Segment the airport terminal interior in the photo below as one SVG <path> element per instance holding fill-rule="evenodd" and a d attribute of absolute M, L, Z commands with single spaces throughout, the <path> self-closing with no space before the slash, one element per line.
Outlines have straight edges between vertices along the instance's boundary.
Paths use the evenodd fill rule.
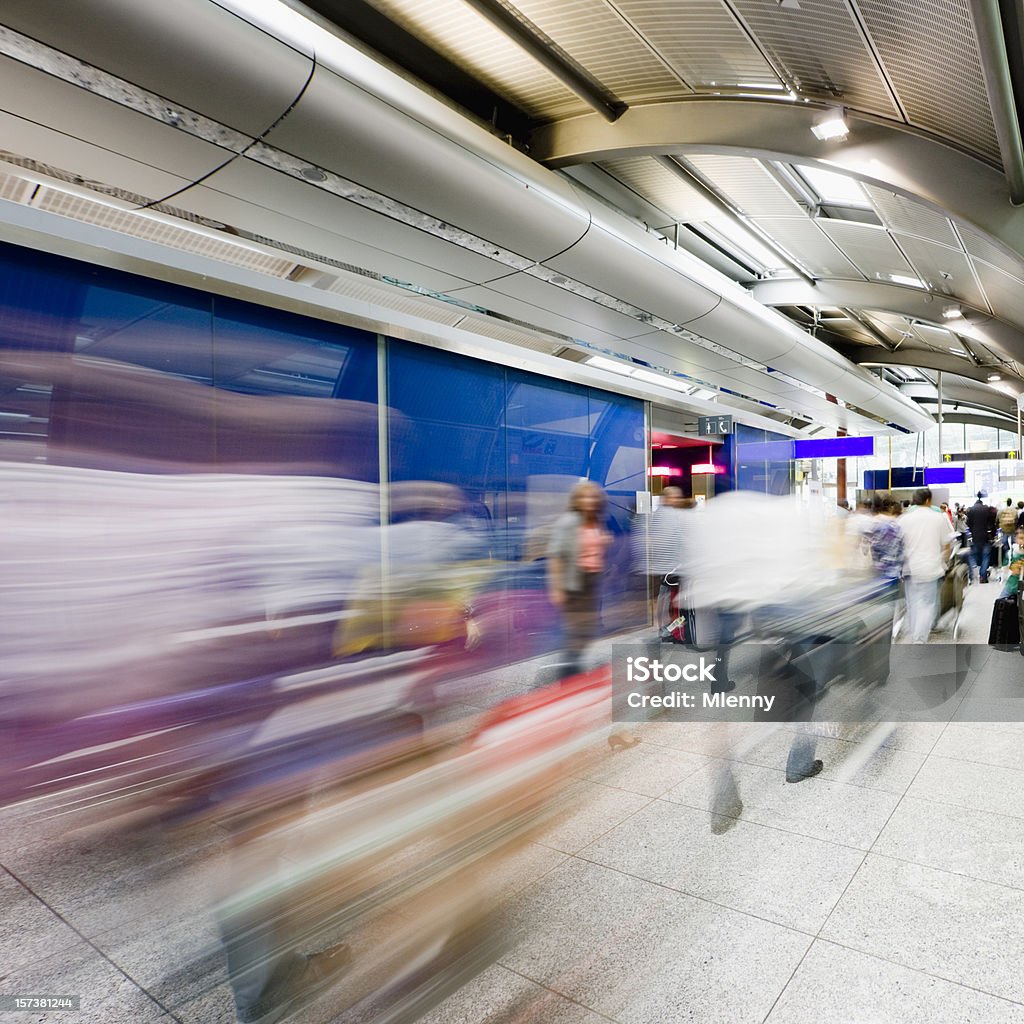
<path fill-rule="evenodd" d="M 1009 0 L 0 0 L 0 1020 L 72 1024 L 1024 1024 L 1024 137 L 1024 6 Z"/>

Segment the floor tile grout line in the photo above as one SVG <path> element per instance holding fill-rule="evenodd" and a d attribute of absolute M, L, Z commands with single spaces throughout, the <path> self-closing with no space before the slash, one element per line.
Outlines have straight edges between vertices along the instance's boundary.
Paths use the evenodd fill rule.
<path fill-rule="evenodd" d="M 174 1016 L 171 1010 L 167 1007 L 143 985 L 129 974 L 122 966 L 117 963 L 69 920 L 7 866 L 0 863 L 0 868 L 28 892 L 77 935 L 85 943 L 137 988 L 162 1011 L 161 1016 L 166 1015 Z"/>
<path fill-rule="evenodd" d="M 773 825 L 741 816 L 735 816 L 713 811 L 705 806 L 694 803 L 688 803 L 678 800 L 670 800 L 663 797 L 657 798 L 653 801 L 704 812 L 714 817 L 727 818 L 731 820 L 801 838 L 813 840 L 860 853 L 869 852 L 866 848 L 846 843 L 830 838 L 826 839 L 818 835 L 814 835 L 777 825 Z"/>
<path fill-rule="evenodd" d="M 1005 882 L 1000 882 L 987 878 L 983 878 L 960 871 L 956 871 L 889 854 L 872 850 L 868 852 L 870 856 L 916 867 L 920 867 L 930 870 L 939 872 L 970 881 L 975 881 L 987 885 L 991 885 L 1017 893 L 1024 892 L 1024 883 L 1020 886 L 1015 886 Z"/>
<path fill-rule="evenodd" d="M 947 721 L 923 760 L 890 814 L 875 837 L 868 851 L 869 854 L 873 852 L 879 840 L 893 818 L 907 797 L 913 785 L 930 760 L 934 756 L 934 751 L 942 739 L 951 723 Z"/>
<path fill-rule="evenodd" d="M 498 960 L 498 965 L 503 969 L 536 985 L 540 988 L 553 994 L 598 1016 L 612 1024 L 619 1024 L 619 1018 L 612 1017 L 593 1007 L 559 990 Z"/>
<path fill-rule="evenodd" d="M 794 967 L 785 983 L 782 986 L 765 1015 L 762 1019 L 761 1024 L 766 1024 L 781 999 L 790 985 L 812 949 L 817 937 L 811 937 L 810 941 L 797 963 Z"/>
<path fill-rule="evenodd" d="M 1024 1007 L 1024 999 L 1016 1000 L 946 976 L 922 968 L 912 967 L 876 952 L 869 951 L 832 938 L 817 936 L 814 941 L 834 946 L 872 958 L 913 973 L 936 979 L 1010 1004 Z"/>
<path fill-rule="evenodd" d="M 735 907 L 696 893 L 681 889 L 663 882 L 656 881 L 619 868 L 612 867 L 606 864 L 576 855 L 571 855 L 573 859 L 666 890 L 730 912 L 743 915 L 770 925 L 790 931 L 812 939 L 816 937 L 816 933 L 753 913 L 747 910 L 742 910 Z"/>
<path fill-rule="evenodd" d="M 837 786 L 842 786 L 870 792 L 885 793 L 894 796 L 902 795 L 893 790 L 847 781 L 839 780 L 823 774 L 820 777 L 821 781 Z M 714 755 L 705 755 L 713 760 L 725 761 L 731 764 L 738 764 L 773 772 L 777 774 L 785 774 L 785 768 L 777 768 L 758 762 Z M 920 754 L 926 759 L 929 755 L 918 751 L 913 753 Z"/>

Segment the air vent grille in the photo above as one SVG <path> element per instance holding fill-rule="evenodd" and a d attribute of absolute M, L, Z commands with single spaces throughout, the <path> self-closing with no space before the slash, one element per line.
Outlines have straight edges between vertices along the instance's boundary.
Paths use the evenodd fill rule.
<path fill-rule="evenodd" d="M 154 217 L 146 216 L 43 185 L 36 196 L 33 205 L 45 211 L 161 244 L 178 250 L 197 254 L 280 278 L 288 277 L 296 267 L 296 261 L 279 257 L 200 233 L 185 227 L 177 227 Z"/>

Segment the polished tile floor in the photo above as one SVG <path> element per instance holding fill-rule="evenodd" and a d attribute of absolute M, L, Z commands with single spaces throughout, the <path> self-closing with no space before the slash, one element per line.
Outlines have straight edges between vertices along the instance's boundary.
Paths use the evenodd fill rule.
<path fill-rule="evenodd" d="M 502 918 L 511 945 L 501 959 L 427 1015 L 427 1024 L 675 1024 L 909 1024 L 1024 1023 L 1024 720 L 974 724 L 967 712 L 954 719 L 886 726 L 816 726 L 825 772 L 796 786 L 785 783 L 784 761 L 792 733 L 788 726 L 648 723 L 637 729 L 640 745 L 600 757 L 571 784 L 566 812 L 524 849 L 496 886 L 509 898 Z M 231 1022 L 234 1017 L 212 918 L 213 874 L 226 837 L 215 828 L 186 842 L 152 832 L 116 840 L 31 825 L 8 813 L 0 822 L 0 992 L 82 993 L 83 1012 L 10 1018 L 117 1024 L 136 1021 Z M 986 649 L 998 671 L 956 698 L 980 708 L 1024 693 L 1024 658 Z M 968 590 L 960 642 L 985 643 L 996 584 Z M 529 688 L 537 666 L 521 664 L 495 681 L 494 698 Z M 294 1020 L 303 1024 L 342 1021 L 328 997 Z M 729 777 L 738 800 L 721 801 L 721 778 Z"/>

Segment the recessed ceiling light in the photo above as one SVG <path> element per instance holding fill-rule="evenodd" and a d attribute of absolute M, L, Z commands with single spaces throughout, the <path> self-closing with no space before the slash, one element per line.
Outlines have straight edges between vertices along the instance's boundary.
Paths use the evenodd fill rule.
<path fill-rule="evenodd" d="M 992 374 L 988 375 L 987 380 L 990 382 L 997 382 L 1001 380 L 1001 375 L 997 373 Z"/>
<path fill-rule="evenodd" d="M 943 307 L 942 314 L 945 319 L 950 319 L 961 318 L 963 315 L 961 308 L 958 304 L 949 304 Z"/>
<path fill-rule="evenodd" d="M 812 132 L 821 141 L 844 139 L 848 136 L 850 130 L 845 118 L 843 109 L 839 108 L 830 110 L 816 118 L 811 128 Z"/>
<path fill-rule="evenodd" d="M 889 278 L 893 283 L 918 288 L 925 288 L 925 284 L 919 279 L 908 275 L 894 274 L 889 274 Z"/>
<path fill-rule="evenodd" d="M 623 363 L 600 356 L 592 356 L 586 360 L 586 364 L 601 369 L 620 374 L 631 375 L 633 371 L 633 368 Z"/>

